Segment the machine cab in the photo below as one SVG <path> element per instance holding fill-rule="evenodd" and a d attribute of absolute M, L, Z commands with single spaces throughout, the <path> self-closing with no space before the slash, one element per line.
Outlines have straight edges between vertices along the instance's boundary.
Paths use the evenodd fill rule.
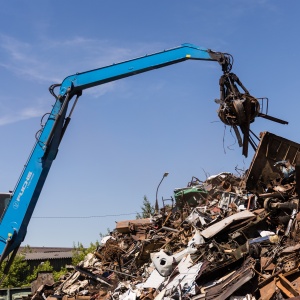
<path fill-rule="evenodd" d="M 10 193 L 0 193 L 0 220 L 1 220 L 8 205 L 11 199 L 12 194 Z"/>

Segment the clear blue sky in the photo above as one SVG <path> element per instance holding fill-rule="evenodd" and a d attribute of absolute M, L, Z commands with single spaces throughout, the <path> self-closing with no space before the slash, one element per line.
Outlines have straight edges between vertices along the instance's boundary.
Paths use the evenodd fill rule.
<path fill-rule="evenodd" d="M 48 87 L 54 83 L 59 83 L 68 75 L 104 66 L 177 46 L 186 42 L 218 51 L 231 53 L 235 59 L 233 69 L 254 97 L 269 97 L 270 115 L 289 121 L 289 125 L 281 125 L 262 119 L 257 119 L 252 126 L 254 132 L 269 131 L 300 143 L 299 130 L 299 16 L 300 2 L 296 0 L 284 1 L 269 0 L 187 1 L 178 0 L 128 1 L 77 1 L 38 0 L 32 1 L 3 1 L 0 13 L 0 75 L 1 79 L 0 110 L 0 134 L 2 142 L 0 162 L 0 190 L 6 192 L 13 189 L 35 141 L 35 134 L 40 128 L 40 120 L 43 114 L 49 112 L 55 99 L 48 93 Z M 154 204 L 156 188 L 164 172 L 170 173 L 160 186 L 158 198 L 170 198 L 175 188 L 187 186 L 193 175 L 204 181 L 206 177 L 223 171 L 235 173 L 235 167 L 247 169 L 254 151 L 250 151 L 248 160 L 243 157 L 229 128 L 225 128 L 216 115 L 218 107 L 214 100 L 219 97 L 218 81 L 221 74 L 220 66 L 216 62 L 188 61 L 84 91 L 74 112 L 72 120 L 46 182 L 28 228 L 28 233 L 23 245 L 40 246 L 62 246 L 71 247 L 79 241 L 86 246 L 99 239 L 99 233 L 115 227 L 115 221 L 135 218 L 135 214 L 140 211 L 144 194 Z"/>

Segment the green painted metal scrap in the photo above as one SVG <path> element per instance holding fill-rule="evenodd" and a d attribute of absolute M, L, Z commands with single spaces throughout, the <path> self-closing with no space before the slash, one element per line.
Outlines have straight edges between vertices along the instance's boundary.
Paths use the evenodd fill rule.
<path fill-rule="evenodd" d="M 203 186 L 192 186 L 194 187 L 190 187 L 179 189 L 175 189 L 174 192 L 174 197 L 176 202 L 176 206 L 180 208 L 184 207 L 186 204 L 192 207 L 198 206 L 198 205 L 206 202 L 206 198 L 208 194 L 208 193 Z"/>

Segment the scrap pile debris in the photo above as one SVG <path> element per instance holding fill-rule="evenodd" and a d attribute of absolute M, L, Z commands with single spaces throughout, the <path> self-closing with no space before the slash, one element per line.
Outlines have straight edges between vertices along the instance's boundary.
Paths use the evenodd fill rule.
<path fill-rule="evenodd" d="M 51 286 L 42 285 L 31 299 L 46 299 L 45 294 L 49 297 L 68 299 L 96 299 L 145 300 L 198 299 L 213 300 L 270 299 L 300 299 L 300 222 L 299 201 L 300 175 L 298 161 L 300 157 L 300 145 L 265 131 L 249 168 L 244 174 L 238 176 L 225 172 L 209 177 L 203 182 L 194 176 L 185 188 L 174 189 L 174 203 L 164 206 L 150 218 L 118 222 L 115 229 L 110 236 L 105 237 L 96 251 L 87 255 L 69 274 Z"/>

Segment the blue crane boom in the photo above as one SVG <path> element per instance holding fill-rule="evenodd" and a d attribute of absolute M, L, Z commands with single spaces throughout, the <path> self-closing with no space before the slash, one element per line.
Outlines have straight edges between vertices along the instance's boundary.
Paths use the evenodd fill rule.
<path fill-rule="evenodd" d="M 27 161 L 11 196 L 4 208 L 0 222 L 0 265 L 6 257 L 8 261 L 6 268 L 7 271 L 20 245 L 24 239 L 26 234 L 28 225 L 44 184 L 53 161 L 57 154 L 59 145 L 70 120 L 71 114 L 77 101 L 78 97 L 82 94 L 82 90 L 106 83 L 123 78 L 188 60 L 198 60 L 217 61 L 221 66 L 224 74 L 228 74 L 231 69 L 231 55 L 213 51 L 190 44 L 182 44 L 181 46 L 171 49 L 104 67 L 86 72 L 76 74 L 66 77 L 60 85 L 54 85 L 49 88 L 51 93 L 55 96 L 56 100 L 51 112 L 48 117 L 38 136 L 32 151 Z M 74 95 L 76 98 L 71 109 L 67 108 Z M 56 96 L 53 91 L 56 86 L 60 86 L 59 94 Z"/>
<path fill-rule="evenodd" d="M 230 65 L 229 56 L 225 54 L 198 47 L 194 45 L 185 43 L 179 47 L 148 55 L 142 57 L 101 68 L 69 76 L 61 83 L 60 95 L 63 96 L 67 93 L 68 88 L 71 88 L 74 92 L 116 80 L 138 74 L 155 69 L 164 67 L 187 60 L 204 60 L 219 61 L 222 66 L 226 68 Z"/>

